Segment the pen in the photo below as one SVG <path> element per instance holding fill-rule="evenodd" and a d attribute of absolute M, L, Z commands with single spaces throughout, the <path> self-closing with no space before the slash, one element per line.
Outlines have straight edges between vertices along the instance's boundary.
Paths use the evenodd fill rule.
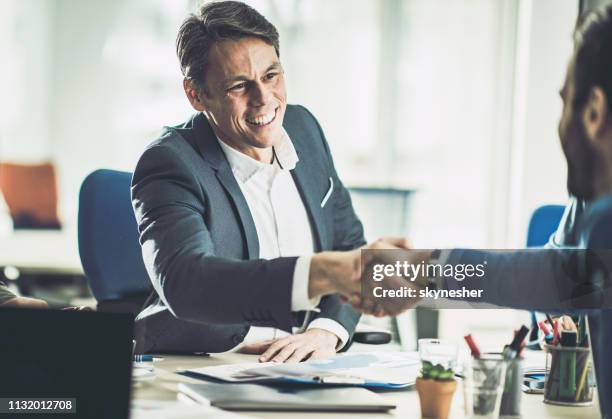
<path fill-rule="evenodd" d="M 582 393 L 584 387 L 590 361 L 587 354 L 585 364 L 581 373 L 578 387 L 576 392 L 575 399 L 576 402 L 579 401 L 581 393 Z"/>
<path fill-rule="evenodd" d="M 134 355 L 134 362 L 157 362 L 165 360 L 163 359 L 165 358 L 159 357 L 155 357 L 151 355 Z"/>
<path fill-rule="evenodd" d="M 470 349 L 471 353 L 474 358 L 479 359 L 481 355 L 481 354 L 478 347 L 470 333 L 469 335 L 464 336 L 464 338 L 466 342 Z"/>

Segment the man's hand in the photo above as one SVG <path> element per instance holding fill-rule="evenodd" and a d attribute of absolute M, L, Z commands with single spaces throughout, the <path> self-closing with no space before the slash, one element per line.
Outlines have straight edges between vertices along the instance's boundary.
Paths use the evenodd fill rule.
<path fill-rule="evenodd" d="M 418 303 L 419 297 L 375 297 L 373 293 L 374 288 L 379 286 L 386 290 L 402 290 L 404 286 L 417 291 L 426 286 L 427 278 L 421 277 L 411 280 L 398 276 L 386 276 L 383 282 L 375 282 L 371 280 L 367 280 L 362 283 L 362 270 L 365 270 L 365 277 L 369 278 L 372 267 L 376 264 L 393 264 L 397 261 L 405 261 L 411 264 L 428 263 L 432 251 L 407 251 L 410 245 L 405 238 L 382 238 L 360 249 L 344 252 L 324 252 L 314 255 L 311 262 L 309 285 L 309 294 L 310 298 L 332 293 L 340 293 L 344 301 L 348 301 L 356 310 L 379 317 L 396 315 L 412 307 Z M 362 250 L 371 250 L 365 256 L 362 261 Z M 399 252 L 387 252 L 395 250 Z"/>
<path fill-rule="evenodd" d="M 26 297 L 16 297 L 7 301 L 0 306 L 7 307 L 33 308 L 48 308 L 48 304 L 45 301 L 38 299 Z"/>
<path fill-rule="evenodd" d="M 266 350 L 259 358 L 259 362 L 300 362 L 305 360 L 326 359 L 336 354 L 336 347 L 339 341 L 338 337 L 334 334 L 326 330 L 317 328 L 311 328 L 302 333 L 270 341 Z M 261 346 L 262 350 L 265 344 Z"/>
<path fill-rule="evenodd" d="M 375 265 L 394 265 L 398 262 L 402 263 L 406 262 L 412 265 L 427 264 L 431 256 L 431 251 L 427 250 L 423 251 L 411 250 L 404 248 L 391 248 L 388 242 L 376 242 L 365 249 L 372 251 L 365 254 L 362 262 L 364 271 L 361 294 L 352 296 L 350 301 L 354 308 L 367 314 L 371 314 L 377 317 L 386 316 L 394 316 L 415 306 L 420 300 L 418 292 L 427 285 L 427 278 L 423 275 L 414 278 L 392 275 L 385 275 L 383 280 L 379 282 L 373 280 L 373 269 Z M 402 292 L 402 296 L 397 296 L 397 292 Z M 396 241 L 391 244 L 401 244 Z M 378 288 L 375 296 L 374 289 Z M 405 293 L 412 292 L 411 296 Z"/>
<path fill-rule="evenodd" d="M 315 298 L 324 295 L 338 293 L 348 298 L 355 296 L 359 296 L 361 292 L 361 275 L 362 271 L 361 260 L 361 249 L 408 249 L 408 241 L 404 238 L 382 238 L 362 248 L 349 251 L 335 251 L 323 252 L 313 255 L 311 261 L 309 281 L 309 298 Z"/>

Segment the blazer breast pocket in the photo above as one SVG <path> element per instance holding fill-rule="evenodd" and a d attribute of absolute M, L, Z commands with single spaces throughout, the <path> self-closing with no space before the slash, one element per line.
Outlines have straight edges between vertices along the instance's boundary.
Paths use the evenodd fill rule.
<path fill-rule="evenodd" d="M 320 204 L 321 208 L 324 208 L 325 206 L 328 202 L 333 192 L 334 188 L 334 183 L 332 177 L 329 177 L 329 185 L 328 189 L 323 198 Z"/>

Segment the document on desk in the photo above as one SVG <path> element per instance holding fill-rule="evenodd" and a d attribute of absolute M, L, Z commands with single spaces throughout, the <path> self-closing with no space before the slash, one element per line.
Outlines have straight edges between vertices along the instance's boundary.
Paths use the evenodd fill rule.
<path fill-rule="evenodd" d="M 403 388 L 414 384 L 420 368 L 419 358 L 417 352 L 366 352 L 362 353 L 343 353 L 329 359 L 290 364 L 264 363 L 235 364 L 222 366 L 208 367 L 184 371 L 186 375 L 212 378 L 229 382 L 292 382 L 321 385 L 350 385 L 366 387 L 393 388 Z"/>
<path fill-rule="evenodd" d="M 230 364 L 207 367 L 185 370 L 180 369 L 176 372 L 186 375 L 198 377 L 212 378 L 218 380 L 234 383 L 249 383 L 265 381 L 271 381 L 272 376 L 266 375 L 258 374 L 256 369 L 270 366 L 279 365 L 273 362 L 261 363 L 246 363 Z"/>

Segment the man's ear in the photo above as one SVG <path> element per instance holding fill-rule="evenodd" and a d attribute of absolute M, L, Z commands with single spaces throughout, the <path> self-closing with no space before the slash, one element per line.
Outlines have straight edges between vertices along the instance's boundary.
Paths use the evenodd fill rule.
<path fill-rule="evenodd" d="M 582 117 L 587 136 L 591 141 L 595 141 L 600 138 L 604 131 L 609 127 L 605 126 L 611 122 L 608 116 L 608 106 L 606 94 L 599 86 L 596 86 L 591 88 L 588 99 L 583 111 Z"/>
<path fill-rule="evenodd" d="M 191 81 L 185 78 L 183 81 L 183 85 L 184 91 L 190 103 L 195 110 L 202 112 L 206 109 L 201 99 L 198 90 Z"/>

